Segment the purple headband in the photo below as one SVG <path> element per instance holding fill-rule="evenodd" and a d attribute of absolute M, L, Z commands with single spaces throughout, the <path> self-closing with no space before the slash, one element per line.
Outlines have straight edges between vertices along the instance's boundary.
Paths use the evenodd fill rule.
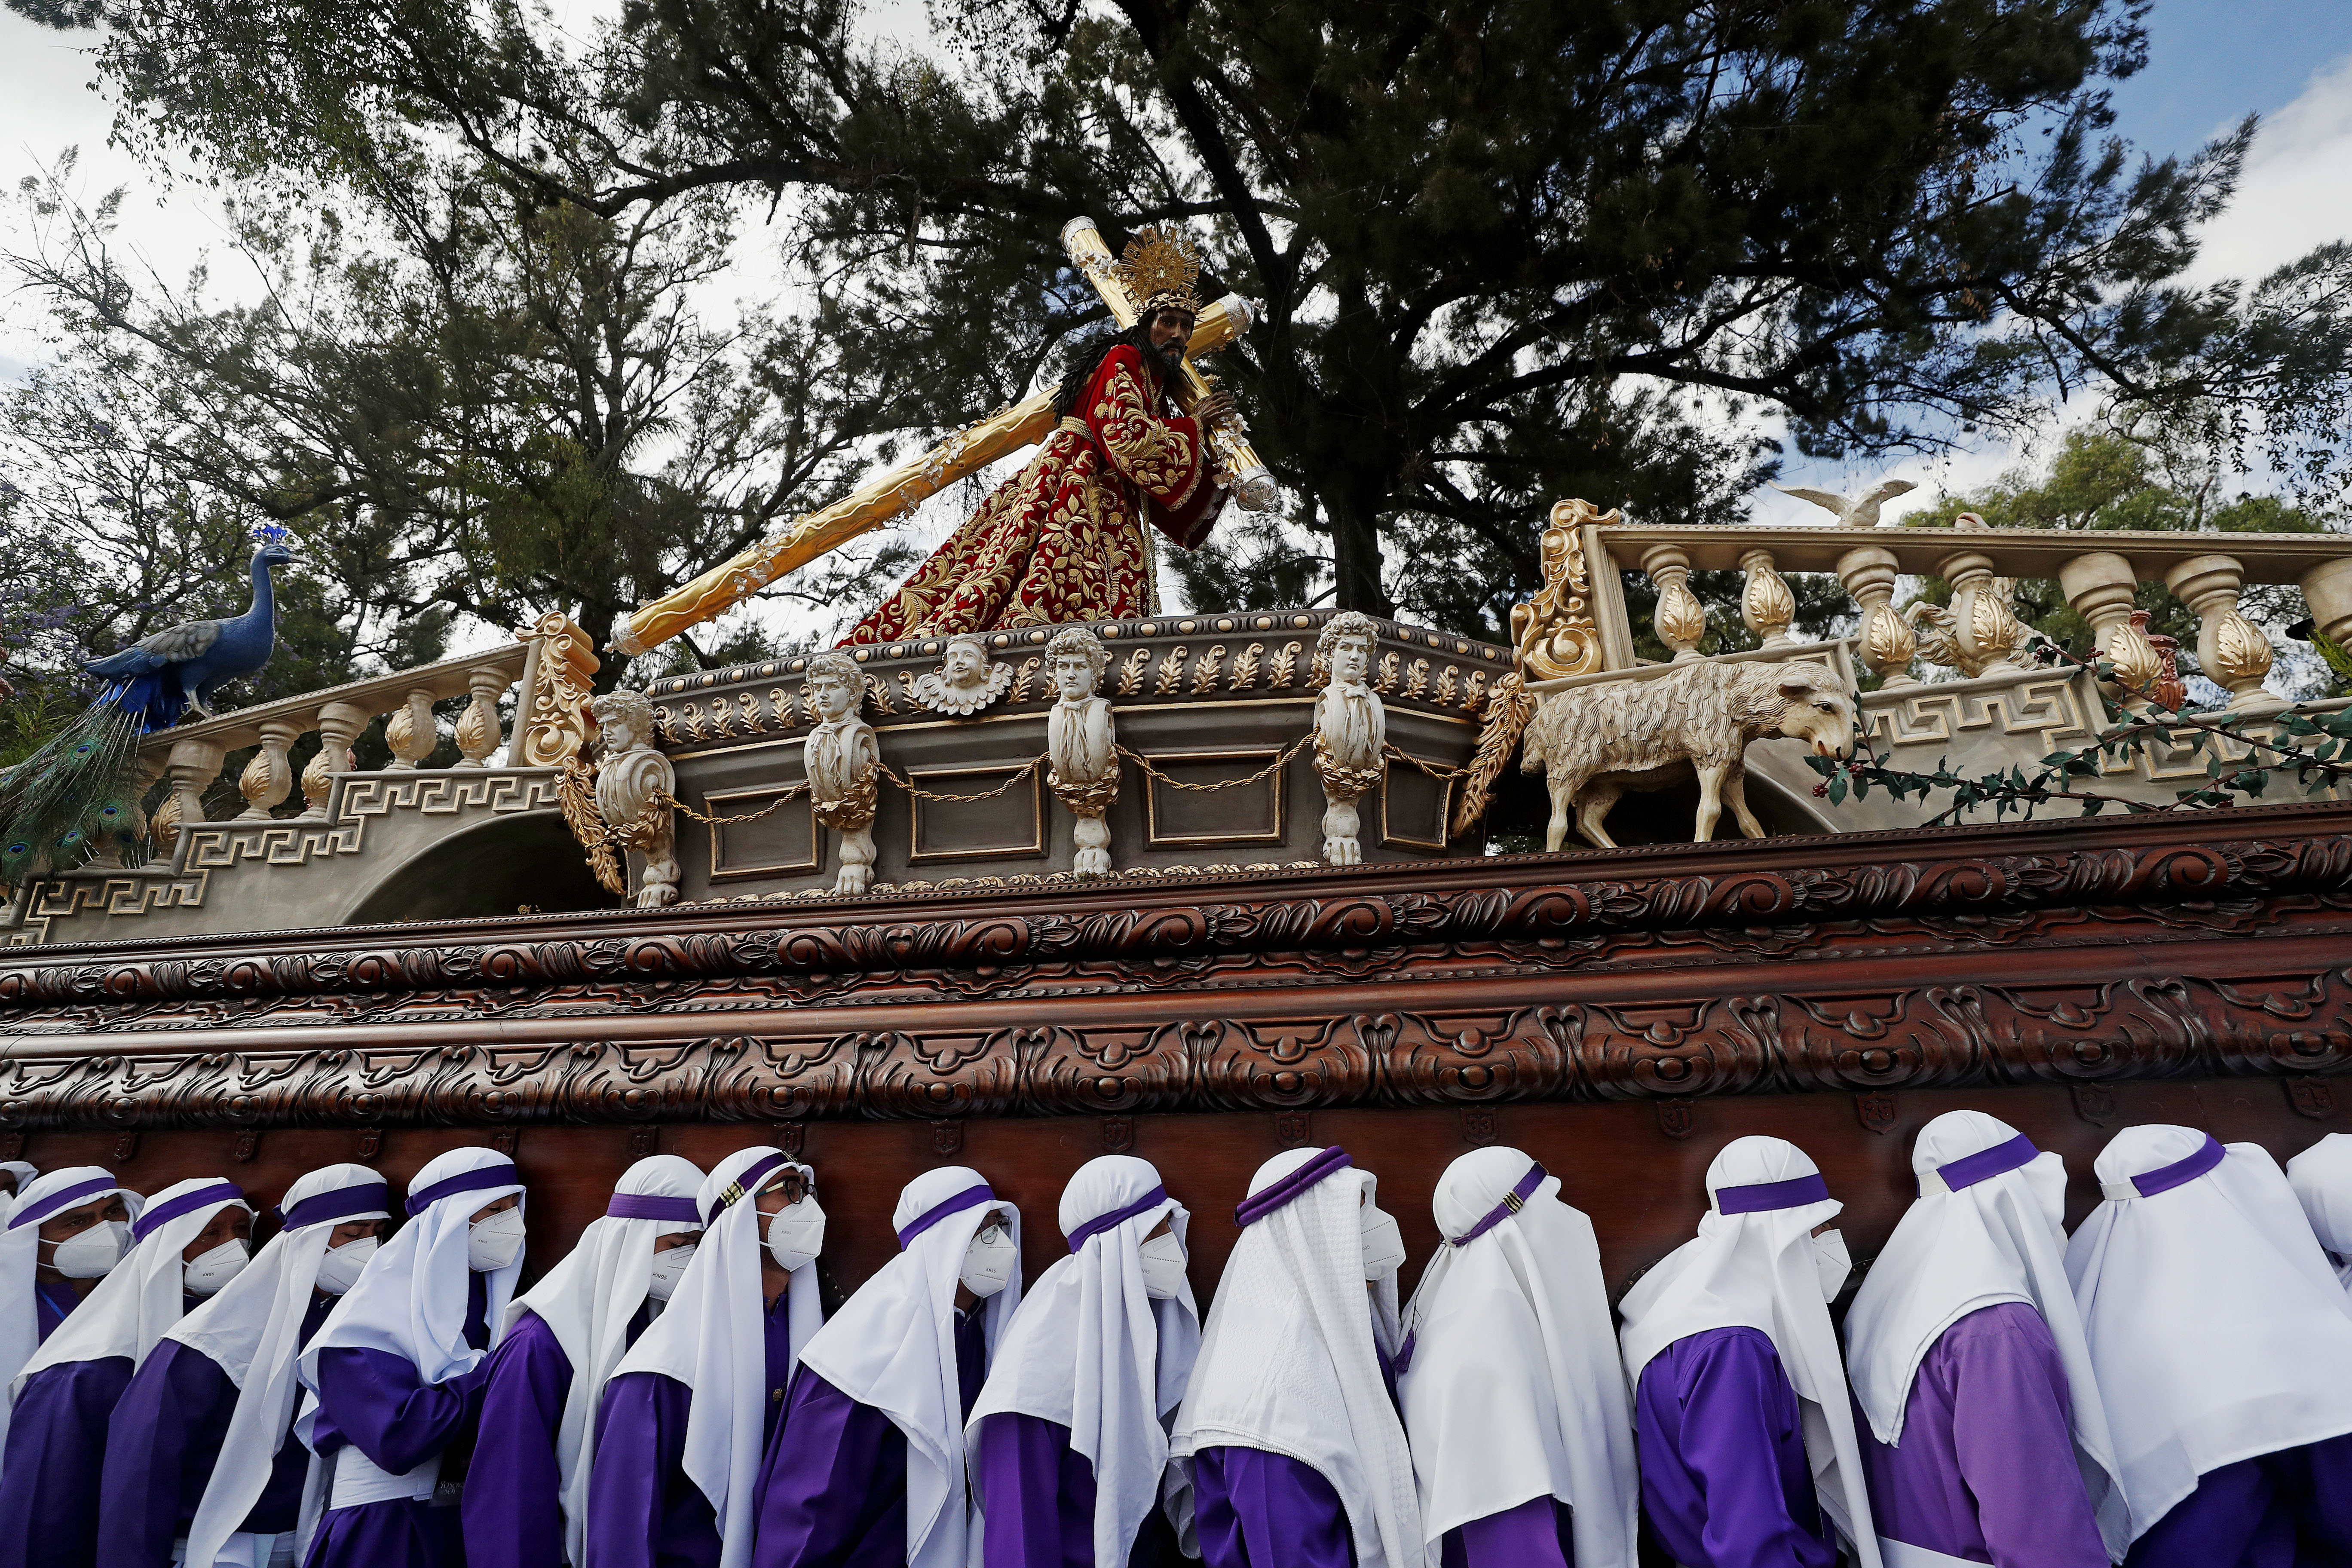
<path fill-rule="evenodd" d="M 110 1175 L 89 1178 L 68 1186 L 10 1215 L 6 1228 L 13 1229 L 37 1223 L 62 1210 L 95 1195 L 122 1190 L 113 1177 Z"/>
<path fill-rule="evenodd" d="M 458 1173 L 409 1194 L 404 1205 L 406 1214 L 412 1217 L 421 1214 L 431 1205 L 445 1198 L 491 1188 L 520 1185 L 517 1171 L 510 1161 Z"/>
<path fill-rule="evenodd" d="M 222 1181 L 147 1207 L 132 1225 L 133 1242 L 143 1241 L 163 1224 L 203 1209 L 229 1202 L 243 1202 L 243 1190 L 234 1184 Z"/>
<path fill-rule="evenodd" d="M 1539 1163 L 1531 1162 L 1529 1169 L 1499 1204 L 1461 1237 L 1450 1239 L 1450 1245 L 1457 1248 L 1468 1245 L 1523 1208 L 1526 1202 L 1548 1177 L 1548 1173 Z"/>
<path fill-rule="evenodd" d="M 2019 1134 L 2010 1140 L 1988 1149 L 1954 1160 L 1937 1168 L 1937 1173 L 1948 1189 L 1957 1192 L 1998 1175 L 2021 1168 L 2038 1157 L 2040 1152 L 2024 1134 Z"/>
<path fill-rule="evenodd" d="M 605 1212 L 606 1217 L 685 1224 L 701 1224 L 701 1215 L 694 1198 L 614 1193 Z"/>
<path fill-rule="evenodd" d="M 685 1216 L 689 1220 L 699 1217 L 706 1226 L 715 1220 L 719 1215 L 758 1190 L 771 1173 L 787 1163 L 787 1156 L 777 1151 L 756 1160 L 733 1182 L 715 1194 L 715 1205 L 705 1214 L 689 1200 L 688 1206 L 695 1211 Z M 615 1194 L 615 1203 L 620 1202 L 620 1194 Z"/>
<path fill-rule="evenodd" d="M 1164 1185 L 1156 1184 L 1148 1194 L 1129 1205 L 1086 1222 L 1070 1233 L 1067 1238 L 1070 1250 L 1074 1255 L 1080 1251 L 1087 1241 L 1167 1202 Z"/>
<path fill-rule="evenodd" d="M 1236 1226 L 1244 1228 L 1295 1200 L 1298 1195 L 1339 1169 L 1351 1166 L 1352 1160 L 1343 1148 L 1334 1145 L 1321 1151 L 1304 1164 L 1259 1193 L 1248 1196 L 1235 1210 Z"/>
<path fill-rule="evenodd" d="M 984 1182 L 961 1192 L 919 1215 L 897 1233 L 902 1250 L 921 1234 L 953 1214 L 995 1201 L 992 1188 Z"/>
<path fill-rule="evenodd" d="M 2208 1134 L 2202 1146 L 2181 1161 L 2128 1178 L 2141 1197 L 2150 1197 L 2179 1186 L 2209 1173 L 2221 1163 L 2225 1155 L 2224 1147 Z"/>
<path fill-rule="evenodd" d="M 1830 1200 L 1824 1178 L 1817 1173 L 1776 1182 L 1722 1188 L 1714 1195 L 1717 1213 L 1728 1215 L 1788 1209 Z"/>
<path fill-rule="evenodd" d="M 389 1214 L 388 1184 L 379 1182 L 329 1190 L 299 1201 L 290 1211 L 277 1209 L 282 1228 L 287 1230 L 367 1215 Z"/>

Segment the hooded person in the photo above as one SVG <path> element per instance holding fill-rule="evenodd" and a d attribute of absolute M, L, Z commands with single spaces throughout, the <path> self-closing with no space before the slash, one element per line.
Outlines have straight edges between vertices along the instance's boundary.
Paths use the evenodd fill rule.
<path fill-rule="evenodd" d="M 13 1385 L 39 1346 L 77 1310 L 119 1261 L 130 1245 L 131 1225 L 145 1201 L 100 1166 L 74 1166 L 53 1171 L 24 1185 L 0 1229 L 0 1446 L 10 1423 Z"/>
<path fill-rule="evenodd" d="M 495 1348 L 523 1257 L 524 1190 L 513 1161 L 487 1148 L 462 1148 L 436 1156 L 412 1177 L 405 1204 L 407 1223 L 376 1251 L 298 1358 L 299 1378 L 308 1392 L 295 1430 L 320 1458 L 305 1489 L 302 1553 L 308 1568 L 436 1568 L 463 1562 L 454 1503 L 458 1483 L 442 1475 L 444 1454 L 468 1440 L 478 1415 L 488 1353 Z"/>
<path fill-rule="evenodd" d="M 1185 1270 L 1189 1211 L 1169 1196 L 1154 1166 L 1131 1155 L 1105 1155 L 1082 1165 L 1065 1188 L 1058 1218 L 1070 1249 L 1024 1295 L 1000 1344 L 966 1429 L 983 1536 L 982 1559 L 992 1568 L 1047 1568 L 1129 1563 L 1160 1491 L 1169 1455 L 1167 1426 L 1185 1392 L 1200 1341 L 1199 1317 Z"/>
<path fill-rule="evenodd" d="M 2101 1568 L 2127 1545 L 2129 1516 L 2103 1405 L 2063 1262 L 2064 1164 L 2000 1120 L 1977 1110 L 1939 1115 L 1919 1131 L 1911 1157 L 1920 1190 L 1856 1293 L 1846 1320 L 1849 1378 L 1865 1425 L 1860 1435 L 1881 1552 L 1889 1568 L 1946 1568 L 1954 1563 L 1993 1563 L 1998 1568 Z"/>
<path fill-rule="evenodd" d="M 85 1568 L 97 1561 L 99 1523 L 114 1500 L 102 1486 L 110 1418 L 134 1373 L 195 1300 L 217 1290 L 244 1263 L 252 1215 L 238 1186 L 205 1177 L 175 1184 L 152 1195 L 132 1225 L 132 1246 L 73 1315 L 41 1344 L 16 1378 L 5 1458 L 0 1460 L 0 1563 L 9 1568 Z"/>
<path fill-rule="evenodd" d="M 1394 1398 L 1391 1357 L 1398 1341 L 1395 1274 L 1405 1255 L 1395 1221 L 1376 1206 L 1376 1179 L 1335 1148 L 1290 1150 L 1260 1166 L 1234 1215 L 1243 1232 L 1226 1265 L 1173 1436 L 1172 1452 L 1191 1495 L 1179 1494 L 1180 1524 L 1210 1568 L 1415 1568 L 1427 1557 L 1412 1459 Z"/>
<path fill-rule="evenodd" d="M 1627 1375 L 1635 1386 L 1634 1412 L 1644 1510 L 1659 1542 L 1685 1568 L 1771 1563 L 1794 1568 L 1829 1568 L 1839 1557 L 1832 1527 L 1849 1542 L 1860 1568 L 1881 1568 L 1843 1367 L 1827 1306 L 1851 1271 L 1842 1239 L 1824 1226 L 1841 1212 L 1811 1158 L 1782 1139 L 1748 1135 L 1719 1151 L 1706 1173 L 1710 1204 L 1695 1237 L 1657 1263 L 1623 1298 L 1622 1339 Z"/>
<path fill-rule="evenodd" d="M 675 1155 L 655 1155 L 636 1162 L 620 1177 L 604 1215 L 586 1226 L 572 1252 L 506 1310 L 506 1334 L 490 1359 L 462 1511 L 467 1568 L 552 1568 L 583 1563 L 587 1493 L 594 1456 L 591 1415 L 620 1358 L 664 1308 L 693 1255 L 703 1226 L 695 1198 L 704 1173 Z"/>
<path fill-rule="evenodd" d="M 1490 1146 L 1456 1158 L 1439 1179 L 1432 1208 L 1445 1244 L 1429 1264 L 1407 1313 L 1407 1350 L 1400 1355 L 1402 1404 L 1418 1480 L 1424 1535 L 1449 1568 L 1634 1568 L 1640 1491 L 1631 1410 L 1593 1226 L 1587 1215 L 1559 1201 L 1560 1181 L 1519 1150 Z"/>
<path fill-rule="evenodd" d="M 811 1170 L 771 1146 L 730 1153 L 699 1184 L 694 1203 L 704 1233 L 667 1307 L 616 1364 L 595 1415 L 595 1446 L 582 1549 L 590 1568 L 740 1568 L 751 1558 L 755 1489 L 762 1455 L 776 1432 L 793 1371 L 824 1320 L 816 1268 L 826 1226 Z"/>
<path fill-rule="evenodd" d="M 971 1168 L 950 1165 L 919 1175 L 904 1188 L 892 1217 L 901 1250 L 859 1289 L 807 1346 L 788 1405 L 783 1440 L 772 1445 L 760 1477 L 757 1562 L 762 1568 L 965 1568 L 971 1539 L 966 1479 L 966 1424 L 1021 1295 L 1018 1212 Z"/>
<path fill-rule="evenodd" d="M 2341 1282 L 2352 1291 L 2352 1134 L 2332 1132 L 2287 1162 L 2288 1180 L 2323 1249 L 2328 1254 Z"/>
<path fill-rule="evenodd" d="M 2343 1560 L 2352 1542 L 2352 1309 L 2284 1175 L 2269 1153 L 2254 1143 L 2222 1144 L 2190 1128 L 2157 1125 L 2124 1129 L 2095 1162 L 2104 1200 L 2070 1239 L 2065 1259 L 2112 1430 L 2131 1512 L 2133 1568 L 2253 1568 Z"/>
<path fill-rule="evenodd" d="M 277 1211 L 280 1228 L 255 1257 L 172 1328 L 134 1373 L 110 1423 L 102 1485 L 110 1504 L 99 1524 L 99 1556 L 107 1568 L 162 1568 L 184 1562 L 201 1568 L 258 1568 L 290 1559 L 310 1452 L 291 1434 L 297 1393 L 295 1358 L 379 1243 L 375 1238 L 389 1213 L 385 1179 L 364 1164 L 338 1164 L 308 1173 L 289 1185 Z M 188 1266 L 193 1286 L 204 1255 Z M 225 1249 L 216 1267 L 235 1260 Z"/>

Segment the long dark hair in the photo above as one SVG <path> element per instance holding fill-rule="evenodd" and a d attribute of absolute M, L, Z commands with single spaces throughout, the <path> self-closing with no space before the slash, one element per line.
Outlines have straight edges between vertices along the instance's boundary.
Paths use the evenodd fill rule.
<path fill-rule="evenodd" d="M 1147 363 L 1157 363 L 1150 342 L 1149 319 L 1123 331 L 1099 332 L 1081 342 L 1072 353 L 1053 400 L 1053 410 L 1058 418 L 1071 416 L 1105 356 L 1122 344 L 1133 345 L 1144 354 Z"/>

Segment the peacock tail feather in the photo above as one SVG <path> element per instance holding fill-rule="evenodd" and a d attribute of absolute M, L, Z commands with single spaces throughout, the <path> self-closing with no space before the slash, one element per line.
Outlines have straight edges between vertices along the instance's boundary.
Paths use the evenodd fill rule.
<path fill-rule="evenodd" d="M 140 715 L 102 698 L 24 761 L 0 773 L 0 885 L 16 886 L 27 876 L 70 869 L 108 849 L 119 853 L 125 865 L 137 865 L 145 858 L 145 841 L 133 768 L 142 728 Z"/>

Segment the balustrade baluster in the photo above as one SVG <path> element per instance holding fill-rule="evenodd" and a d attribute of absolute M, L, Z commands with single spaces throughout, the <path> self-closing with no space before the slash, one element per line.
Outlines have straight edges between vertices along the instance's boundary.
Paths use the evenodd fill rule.
<path fill-rule="evenodd" d="M 458 767 L 488 768 L 503 738 L 498 714 L 499 699 L 514 682 L 498 668 L 480 668 L 467 673 L 471 701 L 456 726 L 455 739 L 463 756 Z"/>
<path fill-rule="evenodd" d="M 415 770 L 438 745 L 438 733 L 432 710 L 434 697 L 431 689 L 420 688 L 408 691 L 404 706 L 390 714 L 385 730 L 386 743 L 396 758 L 389 766 L 391 770 Z"/>
<path fill-rule="evenodd" d="M 172 819 L 172 837 L 158 841 L 168 851 L 189 827 L 206 820 L 202 792 L 220 775 L 226 747 L 218 742 L 191 737 L 173 744 L 165 765 L 173 784 L 173 799 L 177 808 Z"/>
<path fill-rule="evenodd" d="M 1775 569 L 1773 554 L 1769 550 L 1754 549 L 1742 553 L 1738 563 L 1746 577 L 1741 602 L 1742 620 L 1759 638 L 1761 647 L 1768 648 L 1791 645 L 1795 640 L 1789 632 L 1796 609 L 1792 592 Z"/>
<path fill-rule="evenodd" d="M 270 820 L 274 811 L 291 794 L 294 777 L 287 754 L 291 744 L 309 726 L 299 717 L 286 716 L 264 720 L 260 724 L 260 747 L 241 774 L 238 787 L 248 806 L 236 820 Z"/>
<path fill-rule="evenodd" d="M 2196 556 L 2175 563 L 2165 572 L 2165 584 L 2200 618 L 2196 650 L 2205 675 L 2228 691 L 2232 710 L 2249 714 L 2274 713 L 2289 705 L 2265 689 L 2264 681 L 2274 658 L 2266 636 L 2236 608 L 2244 572 L 2238 559 L 2219 553 Z"/>
<path fill-rule="evenodd" d="M 307 807 L 300 820 L 326 821 L 333 773 L 351 771 L 351 748 L 356 737 L 373 718 L 365 709 L 349 702 L 331 702 L 320 709 L 316 721 L 321 745 L 302 773 L 302 784 Z"/>
<path fill-rule="evenodd" d="M 1697 648 L 1706 633 L 1705 609 L 1685 584 L 1690 568 L 1687 553 L 1677 546 L 1661 543 L 1643 552 L 1642 568 L 1657 586 L 1658 594 L 1653 626 L 1661 642 L 1671 649 L 1674 663 L 1697 659 Z"/>
<path fill-rule="evenodd" d="M 1845 552 L 1836 563 L 1836 574 L 1863 612 L 1857 640 L 1862 661 L 1878 677 L 1882 689 L 1918 684 L 1907 670 L 1916 648 L 1916 633 L 1891 605 L 1893 592 L 1899 576 L 1899 563 L 1892 552 L 1878 546 L 1864 546 Z"/>

